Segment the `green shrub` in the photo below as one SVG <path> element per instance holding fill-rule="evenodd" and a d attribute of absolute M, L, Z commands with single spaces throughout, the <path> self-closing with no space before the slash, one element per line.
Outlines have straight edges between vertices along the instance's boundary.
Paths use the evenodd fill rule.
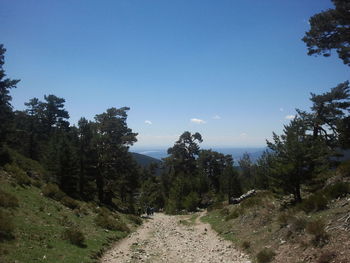
<path fill-rule="evenodd" d="M 215 210 L 222 209 L 224 206 L 222 202 L 217 202 L 213 204 L 208 207 L 207 210 L 209 212 Z"/>
<path fill-rule="evenodd" d="M 40 188 L 44 185 L 43 184 L 40 180 L 33 180 L 32 183 L 32 185 L 38 188 Z"/>
<path fill-rule="evenodd" d="M 198 194 L 195 192 L 191 192 L 190 194 L 186 196 L 183 202 L 183 204 L 184 208 L 188 211 L 196 211 L 198 204 L 200 200 Z"/>
<path fill-rule="evenodd" d="M 29 172 L 30 172 L 39 176 L 46 174 L 46 173 L 45 169 L 41 166 L 39 162 L 32 159 L 28 158 L 13 150 L 9 149 L 9 154 L 10 152 L 12 162 L 24 171 Z"/>
<path fill-rule="evenodd" d="M 97 225 L 105 229 L 116 231 L 126 232 L 130 232 L 130 230 L 126 224 L 120 220 L 119 216 L 114 217 L 112 213 L 108 210 L 105 208 L 101 209 L 98 215 L 96 216 L 95 221 Z"/>
<path fill-rule="evenodd" d="M 259 191 L 253 196 L 249 197 L 241 202 L 240 205 L 243 209 L 245 209 L 259 206 L 263 206 L 267 199 L 271 199 L 273 196 L 273 194 L 269 191 Z"/>
<path fill-rule="evenodd" d="M 14 238 L 14 235 L 13 235 L 15 228 L 13 223 L 12 222 L 13 219 L 11 215 L 8 213 L 0 209 L 0 241 Z"/>
<path fill-rule="evenodd" d="M 234 210 L 230 212 L 230 214 L 225 217 L 225 221 L 228 221 L 232 219 L 238 218 L 242 213 L 242 209 L 236 208 Z"/>
<path fill-rule="evenodd" d="M 259 252 L 256 257 L 257 258 L 257 262 L 260 263 L 268 263 L 272 261 L 275 255 L 275 251 L 274 253 L 271 249 L 265 248 Z"/>
<path fill-rule="evenodd" d="M 318 219 L 317 220 L 311 221 L 306 225 L 306 231 L 313 236 L 313 239 L 310 241 L 316 246 L 322 246 L 328 241 L 329 235 L 326 233 L 325 228 L 325 224 L 322 220 Z"/>
<path fill-rule="evenodd" d="M 128 214 L 128 219 L 137 225 L 141 225 L 143 221 L 142 220 L 139 216 L 134 215 L 130 214 L 129 216 Z"/>
<path fill-rule="evenodd" d="M 299 206 L 303 211 L 307 213 L 323 210 L 327 208 L 327 204 L 328 202 L 326 198 L 322 192 L 319 192 L 312 195 L 308 198 L 302 201 L 302 202 Z"/>
<path fill-rule="evenodd" d="M 67 215 L 63 214 L 61 218 L 58 219 L 58 223 L 63 226 L 66 227 L 72 227 L 74 224 L 69 218 Z"/>
<path fill-rule="evenodd" d="M 120 219 L 120 217 L 118 213 L 112 213 L 111 210 L 107 209 L 109 208 L 103 207 L 99 207 L 96 212 L 99 214 L 100 214 L 107 217 L 108 216 L 118 219 Z"/>
<path fill-rule="evenodd" d="M 263 201 L 261 197 L 259 196 L 252 196 L 254 197 L 250 197 L 244 200 L 240 203 L 240 206 L 243 208 L 250 208 L 258 206 L 261 206 L 263 203 Z"/>
<path fill-rule="evenodd" d="M 328 186 L 323 190 L 330 199 L 335 199 L 337 198 L 346 196 L 350 191 L 350 187 L 349 183 L 342 182 L 338 182 L 336 183 Z"/>
<path fill-rule="evenodd" d="M 24 171 L 16 165 L 14 164 L 6 164 L 5 167 L 4 166 L 6 172 L 10 173 L 17 183 L 18 184 L 21 186 L 29 185 L 31 184 L 31 180 L 30 179 Z"/>
<path fill-rule="evenodd" d="M 78 202 L 72 198 L 68 196 L 64 196 L 60 201 L 63 205 L 69 208 L 74 209 L 79 208 L 80 206 Z"/>
<path fill-rule="evenodd" d="M 86 215 L 84 216 L 89 215 L 89 211 L 88 206 L 83 204 L 83 205 L 79 207 L 79 213 L 84 215 Z"/>
<path fill-rule="evenodd" d="M 85 237 L 83 233 L 78 229 L 75 227 L 70 227 L 63 232 L 63 238 L 67 240 L 72 244 L 81 247 L 85 247 Z"/>
<path fill-rule="evenodd" d="M 43 187 L 42 190 L 43 195 L 45 196 L 53 199 L 59 201 L 65 197 L 66 195 L 60 190 L 58 186 L 54 184 L 49 183 Z"/>
<path fill-rule="evenodd" d="M 170 199 L 169 200 L 168 199 L 166 203 L 165 210 L 166 214 L 176 214 L 177 210 L 176 206 L 176 202 L 174 200 Z"/>
<path fill-rule="evenodd" d="M 229 215 L 230 212 L 228 208 L 226 207 L 222 209 L 221 209 L 219 213 L 221 213 L 219 214 L 225 216 Z"/>
<path fill-rule="evenodd" d="M 3 192 L 0 188 L 0 207 L 9 208 L 15 208 L 19 206 L 19 202 L 17 198 L 13 195 L 4 191 Z"/>

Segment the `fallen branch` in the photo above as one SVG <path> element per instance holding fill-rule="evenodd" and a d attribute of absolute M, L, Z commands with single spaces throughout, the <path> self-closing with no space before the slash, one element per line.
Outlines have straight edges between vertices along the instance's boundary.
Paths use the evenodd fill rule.
<path fill-rule="evenodd" d="M 237 198 L 230 197 L 232 198 L 229 199 L 229 203 L 232 204 L 238 204 L 244 200 L 250 197 L 255 195 L 256 194 L 256 190 L 252 189 L 254 190 L 250 190 L 246 193 Z"/>

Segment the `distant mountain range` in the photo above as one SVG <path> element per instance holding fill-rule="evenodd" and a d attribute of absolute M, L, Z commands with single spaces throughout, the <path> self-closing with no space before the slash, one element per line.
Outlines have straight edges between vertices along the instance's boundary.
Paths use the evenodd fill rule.
<path fill-rule="evenodd" d="M 244 153 L 248 153 L 250 156 L 253 162 L 255 162 L 262 154 L 267 148 L 265 147 L 240 148 L 236 147 L 228 148 L 213 147 L 211 148 L 203 148 L 206 149 L 211 149 L 218 152 L 225 154 L 231 154 L 233 157 L 235 161 L 237 161 L 242 158 L 242 157 Z M 161 159 L 166 157 L 168 156 L 167 151 L 167 149 L 163 148 L 134 148 L 136 149 L 131 149 L 133 152 L 133 154 L 138 154 L 138 158 L 143 162 L 147 164 L 149 162 L 156 160 L 160 161 Z M 142 156 L 144 156 L 152 158 L 152 159 L 143 158 Z"/>
<path fill-rule="evenodd" d="M 136 161 L 140 166 L 145 168 L 149 167 L 150 164 L 154 163 L 158 164 L 158 168 L 155 171 L 155 175 L 160 176 L 162 172 L 162 168 L 161 167 L 162 161 L 158 159 L 142 154 L 134 152 L 131 152 L 132 155 Z"/>
<path fill-rule="evenodd" d="M 134 152 L 131 152 L 131 153 L 138 164 L 143 167 L 146 167 L 153 163 L 159 164 L 159 166 L 162 162 L 161 160 L 154 158 L 153 157 L 138 153 Z"/>
<path fill-rule="evenodd" d="M 132 154 L 139 165 L 143 167 L 147 167 L 152 163 L 156 163 L 160 165 L 162 163 L 161 159 L 167 157 L 167 150 L 163 148 L 164 149 L 131 149 L 133 150 Z M 255 163 L 267 148 L 265 147 L 243 148 L 214 148 L 213 146 L 212 150 L 225 154 L 231 154 L 235 161 L 235 165 L 237 166 L 239 161 L 242 157 L 244 153 L 248 153 L 252 161 Z M 350 160 L 350 150 L 341 150 L 343 156 L 335 157 L 332 159 L 339 161 Z"/>

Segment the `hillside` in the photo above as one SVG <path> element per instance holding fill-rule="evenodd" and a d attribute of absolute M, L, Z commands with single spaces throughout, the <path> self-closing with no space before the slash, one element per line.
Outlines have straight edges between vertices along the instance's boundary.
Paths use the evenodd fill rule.
<path fill-rule="evenodd" d="M 38 163 L 18 155 L 19 159 L 10 165 L 6 165 L 4 170 L 0 170 L 0 263 L 14 262 L 21 263 L 44 262 L 58 262 L 71 263 L 82 262 L 86 263 L 98 262 L 100 256 L 113 242 L 125 236 L 143 221 L 134 215 L 126 215 L 101 207 L 94 202 L 84 202 L 70 198 L 58 189 L 56 185 L 47 184 L 43 181 L 41 172 L 45 171 Z M 31 177 L 27 176 L 24 170 L 30 170 Z"/>
<path fill-rule="evenodd" d="M 142 154 L 134 152 L 131 152 L 132 155 L 138 164 L 143 167 L 147 167 L 151 164 L 154 164 L 161 165 L 162 161 L 158 159 Z"/>
<path fill-rule="evenodd" d="M 208 214 L 202 220 L 211 224 L 214 229 L 224 238 L 231 241 L 254 259 L 258 263 L 278 262 L 291 263 L 348 263 L 350 256 L 350 176 L 349 171 L 343 171 L 339 176 L 339 172 L 334 172 L 335 176 L 330 179 L 327 186 L 311 195 L 306 196 L 301 204 L 296 206 L 291 204 L 288 196 L 283 197 L 275 195 L 268 191 L 258 191 L 256 196 L 246 199 L 242 203 L 233 205 L 219 203 L 208 209 Z"/>

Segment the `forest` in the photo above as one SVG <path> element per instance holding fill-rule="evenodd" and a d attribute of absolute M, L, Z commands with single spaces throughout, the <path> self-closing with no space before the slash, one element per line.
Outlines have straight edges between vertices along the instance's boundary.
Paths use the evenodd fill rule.
<path fill-rule="evenodd" d="M 305 200 L 327 185 L 330 172 L 341 168 L 348 173 L 349 165 L 344 165 L 343 156 L 350 148 L 350 88 L 348 79 L 320 94 L 310 93 L 310 109 L 296 109 L 297 113 L 289 123 L 284 125 L 282 134 L 273 133 L 272 140 L 266 140 L 267 149 L 257 161 L 253 162 L 247 153 L 240 159 L 208 149 L 201 149 L 201 143 L 205 140 L 199 132 L 184 131 L 168 150 L 168 157 L 164 158 L 160 164 L 151 164 L 147 167 L 139 166 L 130 151 L 130 147 L 137 143 L 137 132 L 127 126 L 129 107 L 112 107 L 101 113 L 97 113 L 92 121 L 82 116 L 77 123 L 69 123 L 70 116 L 65 104 L 67 99 L 51 94 L 44 94 L 42 98 L 33 98 L 25 103 L 25 110 L 16 110 L 12 105 L 11 90 L 16 88 L 20 80 L 15 76 L 6 76 L 5 67 L 6 46 L 0 44 L 0 169 L 13 177 L 18 185 L 27 186 L 36 185 L 45 196 L 60 202 L 71 208 L 77 207 L 77 202 L 92 203 L 113 212 L 139 216 L 148 207 L 154 207 L 156 211 L 163 211 L 168 214 L 181 214 L 214 207 L 224 202 L 228 203 L 250 190 L 267 190 L 277 196 L 282 197 L 287 195 L 291 197 L 291 206 L 305 205 Z M 350 10 L 348 1 L 332 0 L 336 8 L 314 15 L 310 20 L 310 31 L 306 33 L 303 39 L 308 49 L 308 55 L 318 55 L 329 56 L 334 49 L 347 68 L 350 64 L 349 33 Z M 5 240 L 10 239 L 9 229 L 0 223 L 0 238 Z M 0 218 L 3 222 L 12 220 L 13 214 L 3 212 L 1 207 Z M 158 168 L 162 173 L 155 173 Z"/>
<path fill-rule="evenodd" d="M 69 125 L 69 113 L 65 108 L 65 99 L 52 94 L 44 95 L 44 99 L 32 98 L 25 104 L 26 109 L 22 111 L 14 110 L 11 104 L 10 89 L 15 88 L 19 80 L 7 78 L 3 68 L 6 50 L 1 44 L 0 48 L 1 82 L 1 164 L 6 170 L 18 169 L 11 158 L 14 152 L 41 163 L 45 170 L 41 177 L 51 187 L 55 185 L 71 198 L 97 202 L 129 213 L 134 213 L 143 206 L 153 206 L 173 214 L 182 210 L 195 211 L 198 206 L 204 208 L 216 202 L 239 196 L 250 189 L 268 189 L 283 194 L 293 194 L 296 203 L 302 202 L 301 187 L 315 184 L 319 175 L 325 171 L 336 167 L 342 152 L 350 147 L 350 89 L 348 80 L 322 94 L 311 94 L 310 100 L 312 104 L 310 111 L 296 109 L 298 114 L 285 127 L 282 135 L 273 134 L 273 141 L 267 141 L 268 149 L 254 164 L 247 153 L 238 161 L 238 167 L 234 165 L 234 157 L 210 150 L 201 150 L 200 145 L 203 141 L 201 134 L 185 131 L 168 151 L 169 157 L 164 158 L 161 177 L 154 174 L 157 164 L 146 168 L 139 167 L 129 151 L 129 147 L 137 142 L 137 134 L 127 127 L 127 117 L 128 107 L 110 108 L 100 114 L 96 114 L 93 122 L 82 117 L 76 125 Z M 37 176 L 29 171 L 25 172 L 30 176 Z"/>

